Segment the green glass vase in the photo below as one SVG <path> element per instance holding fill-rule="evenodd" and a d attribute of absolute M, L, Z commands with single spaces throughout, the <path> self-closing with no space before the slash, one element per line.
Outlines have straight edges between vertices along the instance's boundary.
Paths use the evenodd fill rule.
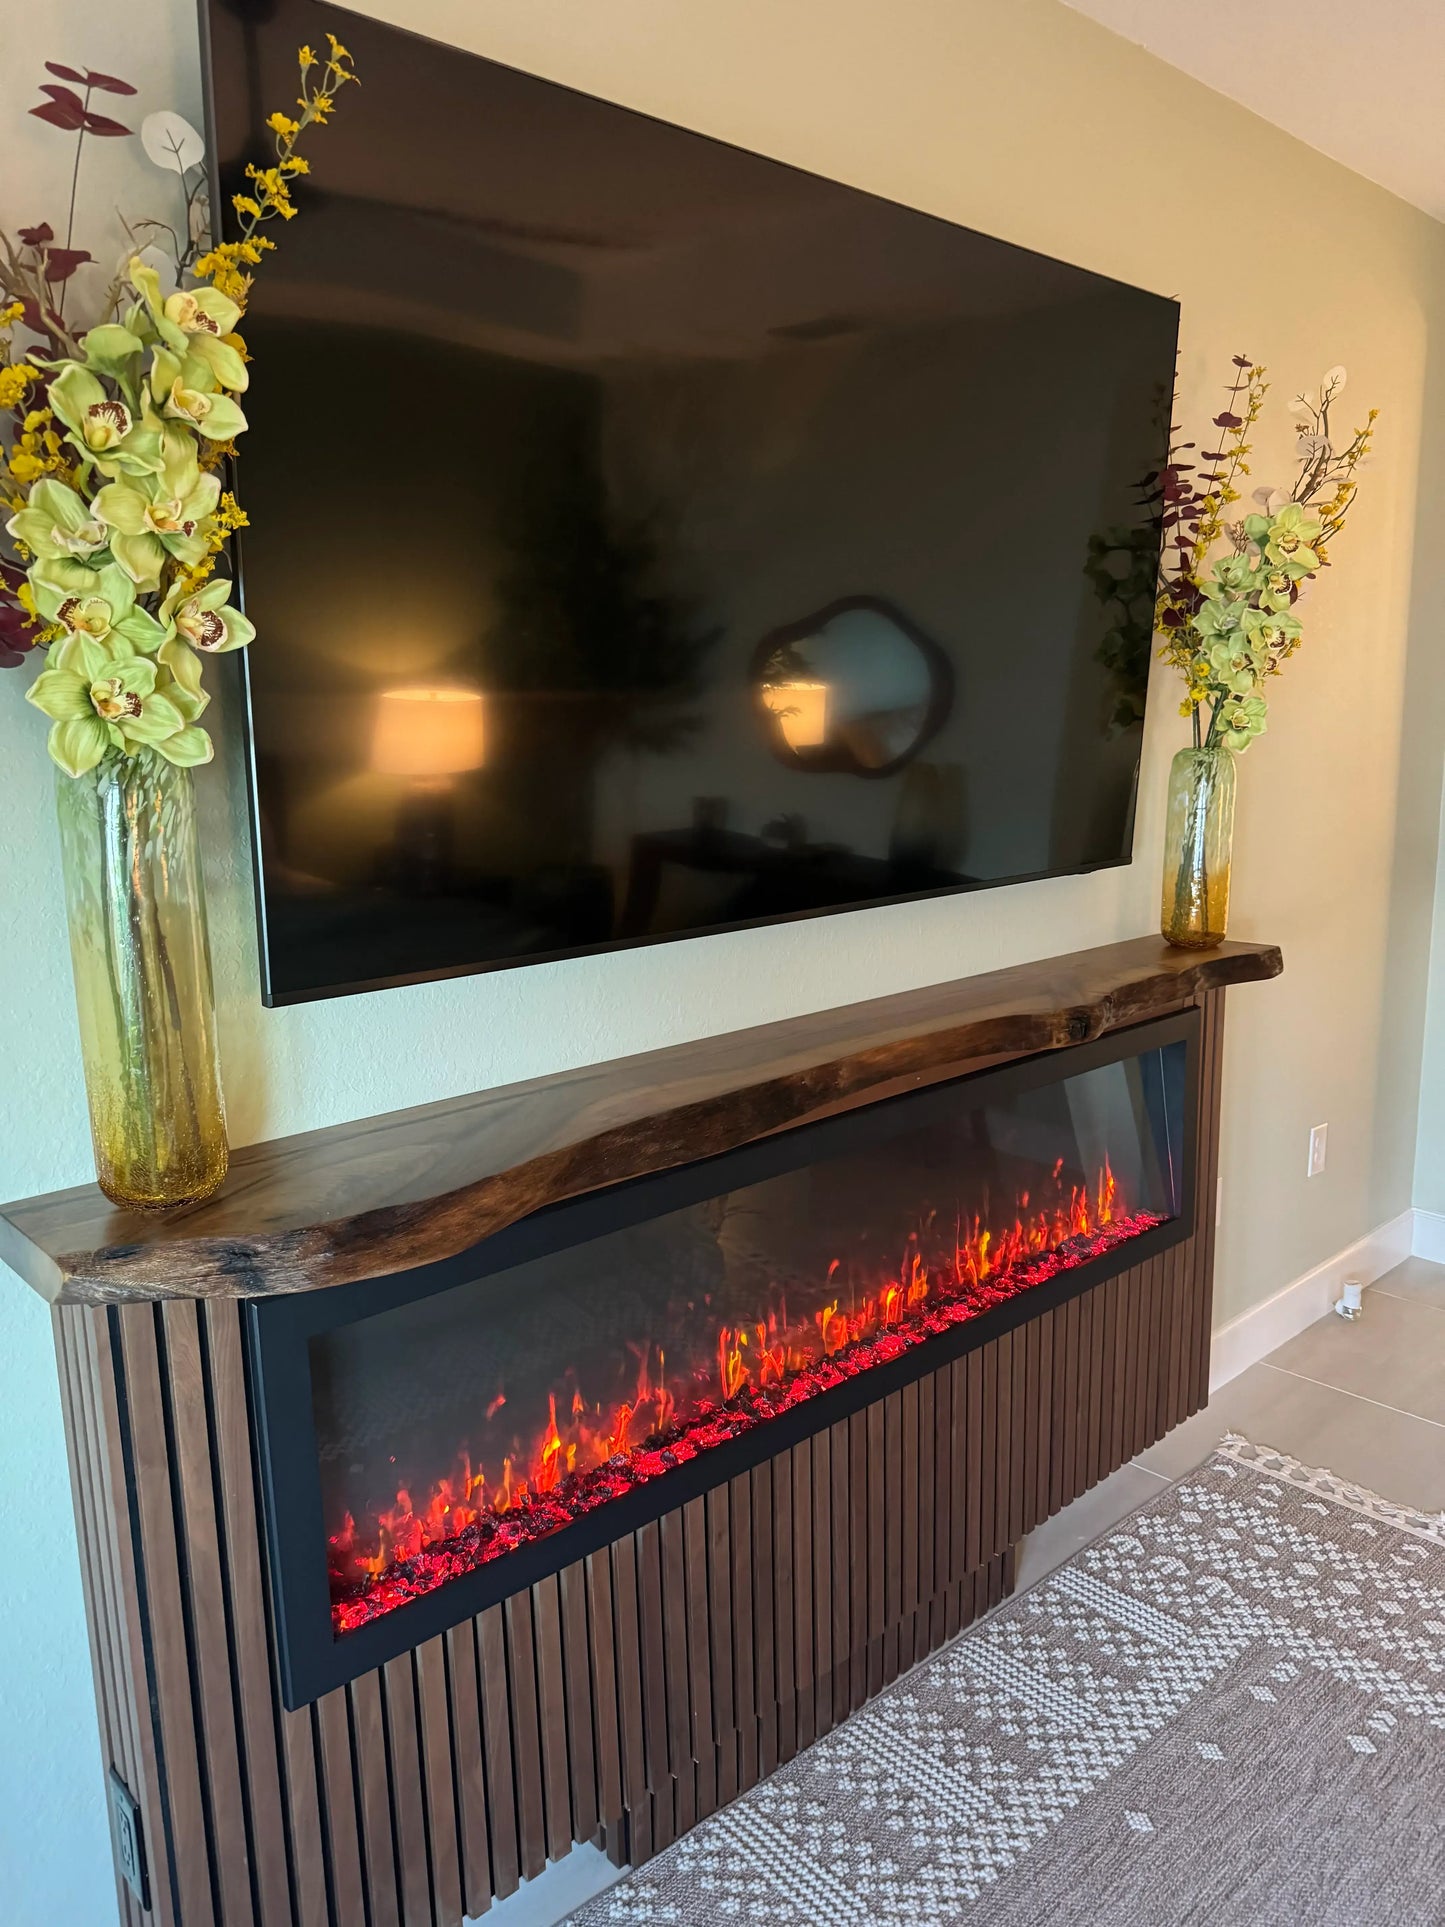
<path fill-rule="evenodd" d="M 97 1178 L 104 1193 L 123 1209 L 159 1214 L 202 1199 L 215 1190 L 227 1172 L 228 1149 L 217 1053 L 211 966 L 191 773 L 148 751 L 131 757 L 112 755 L 81 778 L 59 777 L 58 808 L 73 971 Z"/>
<path fill-rule="evenodd" d="M 1169 943 L 1184 948 L 1209 949 L 1223 941 L 1227 931 L 1236 786 L 1235 753 L 1221 746 L 1180 749 L 1171 766 L 1166 824 L 1160 931 Z"/>

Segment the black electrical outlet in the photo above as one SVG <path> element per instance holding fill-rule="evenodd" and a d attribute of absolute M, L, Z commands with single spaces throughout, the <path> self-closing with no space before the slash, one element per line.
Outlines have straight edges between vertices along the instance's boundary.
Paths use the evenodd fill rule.
<path fill-rule="evenodd" d="M 109 1773 L 110 1808 L 113 1839 L 117 1863 L 126 1881 L 143 1909 L 149 1911 L 150 1904 L 141 1815 L 137 1802 L 113 1766 Z"/>

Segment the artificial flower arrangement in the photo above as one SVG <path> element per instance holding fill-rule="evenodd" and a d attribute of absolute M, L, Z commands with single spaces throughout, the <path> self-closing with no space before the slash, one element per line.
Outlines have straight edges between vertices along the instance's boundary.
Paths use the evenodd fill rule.
<path fill-rule="evenodd" d="M 14 667 L 35 647 L 47 652 L 47 665 L 25 693 L 51 720 L 49 754 L 65 773 L 78 778 L 108 756 L 154 752 L 173 765 L 208 762 L 213 746 L 199 719 L 207 704 L 202 658 L 243 647 L 254 633 L 215 569 L 228 537 L 246 520 L 221 473 L 247 423 L 239 398 L 248 386 L 247 351 L 238 330 L 256 267 L 274 244 L 262 227 L 295 216 L 291 186 L 309 167 L 297 148 L 308 129 L 326 122 L 344 85 L 355 79 L 346 49 L 330 36 L 327 59 L 301 48 L 299 113 L 271 115 L 275 164 L 247 169 L 251 191 L 234 196 L 237 239 L 204 245 L 204 147 L 199 135 L 177 114 L 152 115 L 141 132 L 149 156 L 182 178 L 186 214 L 180 234 L 164 223 L 141 222 L 103 298 L 96 323 L 79 334 L 65 312 L 67 291 L 91 254 L 73 246 L 74 193 L 64 246 L 46 223 L 0 239 L 0 411 L 13 416 L 12 440 L 0 456 L 0 488 L 13 552 L 0 555 L 0 661 Z M 134 93 L 115 77 L 46 63 L 59 82 L 32 113 L 77 135 L 76 177 L 86 136 L 120 138 L 131 130 L 90 108 L 95 92 Z M 156 241 L 139 246 L 143 232 L 170 236 L 170 259 Z"/>
<path fill-rule="evenodd" d="M 1369 450 L 1378 410 L 1339 447 L 1334 438 L 1331 415 L 1346 384 L 1346 369 L 1334 366 L 1324 377 L 1317 395 L 1298 394 L 1290 405 L 1296 417 L 1299 469 L 1292 488 L 1255 488 L 1256 512 L 1230 519 L 1230 509 L 1241 500 L 1237 482 L 1249 473 L 1250 436 L 1268 391 L 1263 368 L 1238 355 L 1226 408 L 1213 420 L 1221 446 L 1203 453 L 1204 473 L 1184 458 L 1196 445 L 1172 449 L 1163 477 L 1164 564 L 1156 618 L 1166 640 L 1162 654 L 1184 677 L 1189 690 L 1179 712 L 1192 720 L 1195 747 L 1220 745 L 1242 752 L 1267 726 L 1267 683 L 1299 647 L 1302 628 L 1295 609 L 1303 589 L 1329 562 L 1329 545 L 1340 532 L 1357 491 L 1356 475 Z"/>
<path fill-rule="evenodd" d="M 1363 424 L 1338 443 L 1332 418 L 1347 380 L 1343 366 L 1328 370 L 1316 395 L 1296 395 L 1298 471 L 1291 488 L 1256 487 L 1253 513 L 1233 514 L 1252 449 L 1249 439 L 1268 392 L 1264 368 L 1238 355 L 1226 406 L 1213 420 L 1219 444 L 1200 453 L 1192 443 L 1174 447 L 1155 485 L 1165 543 L 1156 617 L 1165 639 L 1161 655 L 1183 675 L 1187 692 L 1180 712 L 1192 722 L 1192 747 L 1178 752 L 1170 775 L 1161 928 L 1169 942 L 1204 949 L 1221 942 L 1227 923 L 1235 785 L 1234 754 L 1245 750 L 1267 728 L 1268 684 L 1301 645 L 1302 627 L 1297 610 L 1303 591 L 1330 562 L 1330 546 L 1344 526 L 1373 437 L 1378 410 L 1370 409 Z"/>
<path fill-rule="evenodd" d="M 134 130 L 96 109 L 96 96 L 133 96 L 128 81 L 51 62 L 35 117 L 76 136 L 64 243 L 47 222 L 0 237 L 0 506 L 9 547 L 0 541 L 0 667 L 44 659 L 25 696 L 49 718 L 71 953 L 97 1177 L 108 1197 L 128 1210 L 165 1212 L 214 1192 L 229 1164 L 191 768 L 211 760 L 204 660 L 245 646 L 254 635 L 217 563 L 245 517 L 222 477 L 245 423 L 248 353 L 239 329 L 256 269 L 273 245 L 266 225 L 294 218 L 293 185 L 309 168 L 298 147 L 355 78 L 347 50 L 330 36 L 327 57 L 302 47 L 297 111 L 269 117 L 275 159 L 248 167 L 229 241 L 211 237 L 202 137 L 177 113 L 151 114 L 139 129 L 148 158 L 180 180 L 178 220 L 128 223 L 128 245 L 85 329 L 73 309 L 94 257 L 74 244 L 76 186 L 88 141 L 129 138 Z"/>

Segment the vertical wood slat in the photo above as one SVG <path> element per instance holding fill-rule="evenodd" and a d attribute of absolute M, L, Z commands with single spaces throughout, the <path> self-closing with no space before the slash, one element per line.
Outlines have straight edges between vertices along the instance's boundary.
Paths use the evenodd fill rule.
<path fill-rule="evenodd" d="M 171 1451 L 180 1535 L 178 1548 L 196 1696 L 196 1709 L 213 1841 L 213 1877 L 222 1927 L 254 1927 L 250 1844 L 242 1796 L 238 1722 L 232 1693 L 231 1654 L 233 1641 L 221 1561 L 213 1478 L 213 1452 L 202 1367 L 199 1307 L 194 1300 L 170 1300 L 160 1307 L 163 1365 L 171 1412 Z"/>
<path fill-rule="evenodd" d="M 852 1649 L 851 1621 L 854 1568 L 850 1536 L 850 1422 L 842 1419 L 832 1425 L 830 1444 L 831 1481 L 829 1494 L 832 1565 L 831 1573 L 833 1680 L 832 1720 L 836 1724 L 846 1717 L 850 1703 L 850 1671 L 849 1656 Z"/>
<path fill-rule="evenodd" d="M 1139 1306 L 1142 1289 L 1142 1267 L 1134 1266 L 1126 1275 L 1126 1306 L 1122 1322 L 1125 1365 L 1123 1398 L 1124 1422 L 1121 1456 L 1124 1461 L 1133 1458 L 1142 1447 L 1142 1430 L 1139 1420 Z"/>
<path fill-rule="evenodd" d="M 137 1777 L 130 1790 L 144 1802 L 153 1913 L 164 1923 L 179 1926 L 182 1891 L 171 1843 L 175 1812 L 163 1771 L 165 1736 L 152 1683 L 142 1618 L 141 1578 L 145 1536 L 131 1527 L 127 1451 L 131 1454 L 130 1472 L 138 1477 L 138 1464 L 121 1419 L 121 1407 L 126 1398 L 120 1309 L 76 1313 L 77 1360 L 87 1380 L 96 1464 L 95 1498 L 106 1528 L 99 1535 L 102 1577 L 109 1594 L 124 1684 L 116 1703 L 125 1707 Z M 318 1852 L 313 1858 L 314 1884 L 324 1908 L 324 1881 Z M 310 1927 L 323 1916 L 315 1913 L 302 1927 Z"/>
<path fill-rule="evenodd" d="M 361 1676 L 350 1685 L 351 1719 L 361 1811 L 361 1836 L 373 1927 L 400 1927 L 401 1906 L 396 1874 L 397 1850 L 392 1821 L 390 1779 L 379 1674 L 372 1672 Z"/>
<path fill-rule="evenodd" d="M 273 1665 L 268 1639 L 266 1597 L 260 1552 L 258 1512 L 252 1464 L 243 1357 L 240 1306 L 213 1300 L 202 1308 L 214 1431 L 215 1466 L 220 1497 L 219 1528 L 224 1541 L 232 1623 L 232 1651 L 245 1752 L 246 1795 L 255 1859 L 257 1897 L 262 1927 L 273 1927 L 293 1920 L 287 1858 L 299 1862 L 310 1849 L 286 1823 L 272 1694 Z M 308 1911 L 302 1878 L 298 1873 L 298 1910 L 304 1922 L 316 1917 L 315 1900 Z"/>
<path fill-rule="evenodd" d="M 1201 1000 L 1202 1052 L 1205 1070 L 1197 1140 L 1201 1176 L 1195 1234 L 1191 1247 L 1193 1263 L 1193 1295 L 1198 1338 L 1190 1410 L 1195 1412 L 1208 1400 L 1214 1259 L 1217 1230 L 1221 1132 L 1223 1067 L 1227 1005 L 1223 991 L 1207 992 Z"/>
<path fill-rule="evenodd" d="M 758 1720 L 756 1706 L 756 1677 L 753 1636 L 752 1519 L 752 1479 L 746 1471 L 731 1479 L 729 1493 L 729 1518 L 733 1556 L 731 1562 L 731 1612 L 733 1635 L 733 1700 L 739 1740 L 738 1783 L 740 1792 L 755 1784 L 758 1776 Z"/>
<path fill-rule="evenodd" d="M 730 1484 L 721 1484 L 706 1494 L 705 1511 L 707 1530 L 706 1557 L 708 1604 L 704 1629 L 710 1644 L 711 1689 L 717 1740 L 727 1751 L 720 1763 L 718 1797 L 722 1805 L 736 1795 L 736 1735 L 737 1717 L 734 1695 L 735 1662 L 732 1600 L 733 1571 Z"/>
<path fill-rule="evenodd" d="M 659 1792 L 673 1768 L 662 1595 L 660 1523 L 649 1523 L 633 1535 L 636 1555 L 638 1632 L 648 1791 Z"/>
<path fill-rule="evenodd" d="M 451 1716 L 445 1640 L 440 1635 L 420 1645 L 415 1654 L 415 1676 L 420 1734 L 422 1773 L 432 1880 L 432 1905 L 437 1927 L 456 1927 L 462 1916 L 462 1877 L 457 1812 L 456 1768 L 453 1757 Z"/>
<path fill-rule="evenodd" d="M 680 1508 L 664 1515 L 660 1523 L 660 1596 L 665 1666 L 669 1772 L 652 1787 L 660 1810 L 664 1795 L 675 1819 L 662 1819 L 663 1831 L 686 1830 L 695 1817 L 696 1796 L 689 1663 L 684 1511 Z"/>
<path fill-rule="evenodd" d="M 792 1488 L 793 1580 L 793 1644 L 796 1703 L 796 1743 L 799 1749 L 811 1744 L 815 1736 L 815 1712 L 813 1632 L 813 1545 L 812 1440 L 804 1440 L 794 1447 L 789 1457 Z"/>
<path fill-rule="evenodd" d="M 634 1833 L 643 1810 L 647 1788 L 646 1753 L 641 1666 L 640 1626 L 634 1534 L 615 1542 L 607 1555 L 610 1568 L 615 1631 L 622 1798 Z M 628 1844 L 647 1854 L 651 1837 Z"/>
<path fill-rule="evenodd" d="M 1025 1499 L 1028 1455 L 1027 1444 L 1033 1429 L 1028 1406 L 1028 1360 L 1030 1343 L 1036 1342 L 1036 1323 L 1032 1321 L 1016 1330 L 1013 1343 L 1011 1402 L 1015 1418 L 1012 1427 L 1012 1448 L 1010 1454 L 1010 1499 L 1007 1525 L 1003 1534 L 1003 1544 L 1016 1544 L 1027 1529 Z"/>
<path fill-rule="evenodd" d="M 333 1915 L 338 1920 L 362 1918 L 364 1911 L 360 1819 L 356 1805 L 348 1699 L 345 1689 L 336 1690 L 317 1702 L 314 1711 L 325 1806 L 328 1859 Z"/>
<path fill-rule="evenodd" d="M 696 1767 L 696 1811 L 699 1819 L 709 1816 L 716 1808 L 716 1739 L 713 1705 L 713 1655 L 709 1624 L 708 1532 L 705 1501 L 700 1495 L 681 1508 L 684 1568 L 683 1595 L 687 1666 L 685 1675 L 690 1713 L 690 1756 Z"/>
<path fill-rule="evenodd" d="M 751 1490 L 755 1704 L 759 1725 L 759 1773 L 765 1777 L 778 1765 L 778 1702 L 774 1647 L 773 1486 L 771 1461 L 764 1461 L 751 1470 Z"/>
<path fill-rule="evenodd" d="M 209 1828 L 203 1792 L 176 1534 L 155 1307 L 147 1304 L 118 1308 L 133 1483 L 145 1561 L 145 1599 L 150 1634 L 149 1655 L 160 1754 L 164 1757 L 171 1863 L 180 1921 L 206 1921 L 214 1909 L 208 1846 Z"/>
<path fill-rule="evenodd" d="M 881 1689 L 883 1677 L 882 1638 L 885 1616 L 885 1537 L 884 1528 L 885 1494 L 884 1456 L 886 1399 L 873 1402 L 864 1412 L 867 1442 L 867 1561 L 868 1583 L 867 1613 L 866 1694 L 871 1697 Z"/>
<path fill-rule="evenodd" d="M 834 1550 L 832 1540 L 832 1446 L 834 1427 L 817 1432 L 812 1441 L 812 1504 L 814 1713 L 815 1731 L 820 1737 L 833 1726 L 833 1693 Z"/>
<path fill-rule="evenodd" d="M 1065 1304 L 1065 1328 L 1062 1425 L 1063 1435 L 1062 1503 L 1070 1503 L 1080 1493 L 1078 1458 L 1078 1402 L 1079 1364 L 1083 1326 L 1082 1300 L 1074 1297 Z"/>
<path fill-rule="evenodd" d="M 613 1588 L 610 1557 L 605 1550 L 589 1555 L 585 1562 L 591 1671 L 590 1678 L 596 1750 L 598 1804 L 602 1821 L 610 1825 L 620 1820 L 624 1811 L 622 1784 L 621 1733 L 618 1699 L 619 1686 Z"/>
<path fill-rule="evenodd" d="M 1107 1303 L 1104 1286 L 1094 1286 L 1089 1293 L 1092 1317 L 1089 1355 L 1086 1369 L 1088 1416 L 1087 1449 L 1087 1478 L 1089 1489 L 1098 1483 L 1102 1475 L 1102 1411 Z"/>
<path fill-rule="evenodd" d="M 985 1349 L 986 1401 L 990 1379 L 993 1385 L 992 1421 L 986 1420 L 987 1436 L 995 1441 L 993 1455 L 994 1477 L 991 1482 L 992 1504 L 992 1530 L 987 1534 L 986 1554 L 991 1557 L 1008 1541 L 1011 1532 L 1010 1503 L 1013 1458 L 1017 1447 L 1017 1429 L 1014 1423 L 1013 1365 L 1015 1333 L 1004 1334 Z"/>
<path fill-rule="evenodd" d="M 1120 1274 L 1116 1329 L 1115 1333 L 1116 1355 L 1115 1375 L 1117 1415 L 1113 1438 L 1115 1463 L 1122 1464 L 1131 1457 L 1133 1361 L 1130 1346 L 1130 1334 L 1137 1268 L 1133 1267 Z"/>
<path fill-rule="evenodd" d="M 773 1633 L 777 1704 L 778 1756 L 781 1763 L 790 1760 L 797 1750 L 797 1707 L 794 1662 L 792 1484 L 790 1454 L 784 1453 L 769 1461 L 772 1478 L 773 1543 Z"/>
<path fill-rule="evenodd" d="M 1184 1301 L 1185 1276 L 1181 1263 L 1182 1247 L 1176 1247 L 1167 1254 L 1169 1299 L 1166 1350 L 1167 1357 L 1165 1423 L 1171 1427 L 1183 1416 L 1184 1394 L 1183 1356 L 1185 1343 L 1186 1308 Z"/>
<path fill-rule="evenodd" d="M 159 1919 L 171 1920 L 170 1878 L 157 1850 L 164 1847 L 149 1721 L 139 1715 L 127 1648 L 125 1599 L 120 1585 L 115 1541 L 122 1529 L 108 1505 L 108 1476 L 112 1468 L 94 1363 L 96 1342 L 107 1336 L 104 1313 L 65 1307 L 54 1311 L 58 1360 L 66 1420 L 66 1442 L 83 1576 L 104 1764 L 116 1767 L 139 1805 L 152 1910 Z M 118 1913 L 124 1927 L 134 1927 L 146 1917 L 117 1867 Z"/>
<path fill-rule="evenodd" d="M 542 1758 L 547 1857 L 554 1859 L 564 1857 L 574 1836 L 567 1743 L 567 1723 L 563 1667 L 560 1589 L 557 1575 L 553 1574 L 532 1586 L 532 1604 L 535 1633 L 539 1723 Z"/>
<path fill-rule="evenodd" d="M 1051 1310 L 1040 1320 L 1038 1372 L 1035 1394 L 1039 1437 L 1035 1460 L 1034 1480 L 1030 1503 L 1032 1522 L 1036 1525 L 1051 1517 L 1050 1490 L 1053 1423 L 1053 1355 L 1056 1312 Z"/>
<path fill-rule="evenodd" d="M 850 1638 L 847 1709 L 854 1710 L 863 1703 L 866 1687 L 871 1578 L 867 1549 L 869 1521 L 867 1416 L 864 1411 L 852 1413 L 848 1421 L 848 1446 L 847 1459 L 849 1480 Z"/>
<path fill-rule="evenodd" d="M 390 1661 L 379 1671 L 395 1824 L 399 1890 L 403 1927 L 433 1927 L 431 1880 L 428 1854 L 414 1655 L 408 1652 Z"/>
<path fill-rule="evenodd" d="M 504 1899 L 517 1889 L 521 1875 L 521 1847 L 518 1827 L 507 1675 L 505 1629 L 501 1604 L 485 1610 L 475 1621 L 489 1816 L 489 1845 L 494 1895 Z"/>
<path fill-rule="evenodd" d="M 999 1421 L 998 1398 L 1001 1345 L 996 1341 L 979 1348 L 981 1382 L 980 1429 L 980 1563 L 987 1563 L 998 1550 L 997 1513 L 999 1466 L 1006 1462 L 1010 1442 L 1003 1433 Z M 1003 1450 L 997 1447 L 1001 1439 Z"/>
<path fill-rule="evenodd" d="M 1166 1257 L 1154 1259 L 1154 1275 L 1148 1308 L 1148 1442 L 1151 1446 L 1164 1436 L 1164 1308 L 1166 1304 Z"/>
<path fill-rule="evenodd" d="M 916 1612 L 919 1601 L 919 1508 L 922 1438 L 920 1423 L 920 1383 L 915 1379 L 903 1388 L 901 1396 L 901 1526 L 899 1611 L 906 1621 Z M 906 1643 L 900 1652 L 900 1663 L 905 1666 L 912 1662 L 911 1646 Z"/>
<path fill-rule="evenodd" d="M 1043 1364 L 1043 1328 L 1050 1314 L 1045 1313 L 1023 1326 L 1024 1352 L 1022 1447 L 1022 1469 L 1019 1537 L 1033 1529 L 1043 1515 L 1038 1510 L 1038 1488 L 1040 1455 L 1047 1450 L 1046 1417 L 1047 1405 L 1040 1395 Z"/>
<path fill-rule="evenodd" d="M 110 1522 L 95 1497 L 99 1455 L 82 1356 L 81 1315 L 72 1308 L 57 1307 L 52 1315 L 74 1513 L 76 1522 L 94 1687 L 104 1766 L 114 1765 L 145 1812 L 147 1788 L 142 1784 L 125 1683 L 126 1676 L 102 1546 Z M 138 1927 L 143 1913 L 116 1864 L 117 1910 L 123 1927 Z M 151 1864 L 148 1875 L 153 1886 L 162 1870 Z M 154 1844 L 145 1842 L 148 1859 L 154 1860 Z"/>
<path fill-rule="evenodd" d="M 951 1553 L 947 1577 L 950 1584 L 955 1583 L 977 1562 L 981 1533 L 981 1494 L 983 1471 L 976 1445 L 978 1429 L 981 1424 L 981 1354 L 976 1352 L 954 1362 L 951 1368 L 952 1453 L 955 1473 L 950 1534 Z"/>
<path fill-rule="evenodd" d="M 505 1627 L 513 1765 L 521 1871 L 524 1878 L 534 1878 L 545 1867 L 547 1851 L 532 1602 L 530 1592 L 508 1597 L 502 1608 Z"/>
<path fill-rule="evenodd" d="M 952 1370 L 950 1366 L 938 1369 L 931 1378 L 935 1425 L 934 1442 L 934 1501 L 930 1509 L 933 1515 L 933 1568 L 924 1575 L 924 1588 L 931 1600 L 946 1586 L 951 1553 L 954 1466 L 950 1450 L 952 1431 Z"/>
<path fill-rule="evenodd" d="M 490 1905 L 492 1896 L 486 1789 L 475 1622 L 468 1619 L 446 1633 L 447 1667 L 451 1716 L 455 1745 L 455 1769 L 462 1896 L 465 1913 L 474 1917 Z"/>
<path fill-rule="evenodd" d="M 580 1561 L 564 1567 L 559 1577 L 562 1624 L 569 1786 L 575 1840 L 588 1840 L 595 1834 L 601 1818 L 599 1791 L 601 1774 L 597 1755 L 593 1711 L 592 1652 L 589 1638 L 586 1566 Z"/>

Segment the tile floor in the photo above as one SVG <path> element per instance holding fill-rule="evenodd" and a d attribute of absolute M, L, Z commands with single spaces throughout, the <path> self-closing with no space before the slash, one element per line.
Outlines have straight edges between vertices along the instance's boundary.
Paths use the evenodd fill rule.
<path fill-rule="evenodd" d="M 1422 1511 L 1445 1511 L 1445 1267 L 1411 1257 L 1365 1292 L 1363 1318 L 1353 1323 L 1328 1315 L 1216 1392 L 1202 1411 L 1029 1536 L 1021 1549 L 1019 1585 L 1031 1585 L 1160 1489 L 1198 1464 L 1222 1434 L 1231 1430 Z"/>
<path fill-rule="evenodd" d="M 1363 1317 L 1353 1324 L 1329 1315 L 1219 1390 L 1204 1410 L 1027 1537 L 1021 1549 L 1018 1586 L 1030 1586 L 1204 1458 L 1222 1435 L 1232 1430 L 1419 1510 L 1445 1511 L 1445 1266 L 1411 1257 L 1365 1292 Z M 619 1876 L 595 1849 L 579 1848 L 487 1914 L 488 1927 L 551 1927 Z"/>

